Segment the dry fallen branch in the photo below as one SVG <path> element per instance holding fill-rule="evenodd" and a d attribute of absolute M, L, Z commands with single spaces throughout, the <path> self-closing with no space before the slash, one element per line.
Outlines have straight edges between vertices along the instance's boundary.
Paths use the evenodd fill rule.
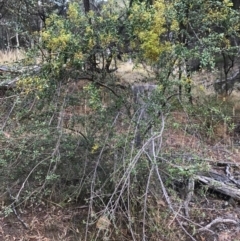
<path fill-rule="evenodd" d="M 215 218 L 217 219 L 215 219 L 210 223 L 204 227 L 199 229 L 198 232 L 209 231 L 211 232 L 210 228 L 214 225 L 220 223 L 231 223 L 237 225 L 239 224 L 239 222 L 235 220 L 231 219 Z"/>
<path fill-rule="evenodd" d="M 233 184 L 235 183 L 225 183 L 223 178 L 223 181 L 214 180 L 216 179 L 209 177 L 201 175 L 196 175 L 195 178 L 195 180 L 198 180 L 203 183 L 207 185 L 208 185 L 208 187 L 221 193 L 231 197 L 236 200 L 240 200 L 240 189 Z"/>

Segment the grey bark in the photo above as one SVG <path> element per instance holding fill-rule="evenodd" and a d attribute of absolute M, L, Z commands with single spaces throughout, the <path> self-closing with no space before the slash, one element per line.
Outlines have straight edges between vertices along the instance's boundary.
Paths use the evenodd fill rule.
<path fill-rule="evenodd" d="M 219 80 L 219 79 L 215 81 L 214 86 L 215 91 L 219 94 L 227 94 L 231 93 L 234 88 L 234 86 L 236 83 L 240 83 L 240 71 L 237 71 L 234 75 L 228 78 L 226 79 L 228 80 Z"/>
<path fill-rule="evenodd" d="M 236 200 L 240 201 L 240 192 L 239 185 L 232 183 L 227 181 L 227 178 L 223 176 L 217 180 L 217 178 L 207 176 L 203 175 L 196 175 L 195 178 L 195 180 L 197 180 L 203 183 L 209 187 L 209 188 L 214 190 L 231 197 L 235 200 Z"/>
<path fill-rule="evenodd" d="M 149 120 L 149 116 L 147 112 L 147 102 L 150 98 L 152 92 L 156 89 L 157 85 L 151 84 L 136 84 L 132 86 L 133 98 L 133 99 L 135 106 L 134 110 L 136 118 L 137 125 L 137 129 L 135 139 L 134 141 L 137 148 L 141 147 L 143 139 L 142 129 L 141 126 Z"/>

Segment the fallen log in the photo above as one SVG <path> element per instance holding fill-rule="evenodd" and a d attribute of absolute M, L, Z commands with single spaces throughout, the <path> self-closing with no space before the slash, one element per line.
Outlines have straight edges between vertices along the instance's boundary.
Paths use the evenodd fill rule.
<path fill-rule="evenodd" d="M 202 175 L 196 175 L 194 179 L 197 180 L 206 185 L 211 189 L 228 196 L 233 198 L 235 200 L 240 201 L 240 190 L 237 184 L 231 182 L 231 180 L 228 181 L 227 178 L 228 177 L 222 176 L 222 180 L 217 180 L 213 177 L 210 177 Z"/>

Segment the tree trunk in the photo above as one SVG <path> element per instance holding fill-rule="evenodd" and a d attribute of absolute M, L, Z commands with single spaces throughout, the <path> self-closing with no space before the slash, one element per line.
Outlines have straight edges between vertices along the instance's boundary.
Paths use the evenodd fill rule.
<path fill-rule="evenodd" d="M 84 1 L 84 5 L 85 13 L 88 13 L 90 10 L 90 0 L 84 0 L 83 3 Z"/>
<path fill-rule="evenodd" d="M 240 6 L 240 1 L 238 0 L 232 0 L 233 4 L 233 8 L 237 10 L 239 10 Z"/>

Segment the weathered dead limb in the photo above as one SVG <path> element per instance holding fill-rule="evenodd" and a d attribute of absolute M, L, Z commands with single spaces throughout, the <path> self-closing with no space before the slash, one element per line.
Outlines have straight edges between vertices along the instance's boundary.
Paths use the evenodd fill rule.
<path fill-rule="evenodd" d="M 18 71 L 17 70 L 12 68 L 8 66 L 0 66 L 0 75 L 3 75 L 5 73 L 18 73 Z"/>
<path fill-rule="evenodd" d="M 33 65 L 35 66 L 27 66 L 16 68 L 12 68 L 8 66 L 0 66 L 0 74 L 2 75 L 6 73 L 15 74 L 19 74 L 27 72 L 38 73 L 41 69 L 42 67 L 38 65 Z"/>
<path fill-rule="evenodd" d="M 198 232 L 208 231 L 213 232 L 209 229 L 214 225 L 220 223 L 231 223 L 237 225 L 239 225 L 239 221 L 238 221 L 231 219 L 224 219 L 219 217 L 219 218 L 214 219 L 213 221 L 204 227 L 199 229 L 198 229 L 197 233 Z"/>
<path fill-rule="evenodd" d="M 194 180 L 198 180 L 203 183 L 207 185 L 208 185 L 208 187 L 221 193 L 229 196 L 236 200 L 240 201 L 240 189 L 233 183 L 226 183 L 224 179 L 221 181 L 217 180 L 213 178 L 201 175 L 196 175 Z"/>
<path fill-rule="evenodd" d="M 147 182 L 146 189 L 144 197 L 144 204 L 143 219 L 143 226 L 142 230 L 143 240 L 144 241 L 148 240 L 146 238 L 146 222 L 147 206 L 148 194 L 151 181 L 152 176 L 154 169 L 154 165 L 152 165 L 150 170 L 149 173 Z"/>
<path fill-rule="evenodd" d="M 5 120 L 4 121 L 4 122 L 1 127 L 2 132 L 5 128 L 7 124 L 7 122 L 10 117 L 10 116 L 12 113 L 14 109 L 16 104 L 17 104 L 17 100 L 15 100 L 13 105 L 12 105 L 11 109 L 8 114 Z"/>
<path fill-rule="evenodd" d="M 12 194 L 9 188 L 8 187 L 7 191 L 12 202 L 10 206 L 13 212 L 17 218 L 23 226 L 25 229 L 29 229 L 29 225 L 24 222 L 20 217 L 16 209 L 16 200 Z"/>
<path fill-rule="evenodd" d="M 215 91 L 219 94 L 230 94 L 232 91 L 234 87 L 235 83 L 240 82 L 240 71 L 237 71 L 234 75 L 230 77 L 225 80 L 216 80 L 214 84 L 213 84 Z"/>

